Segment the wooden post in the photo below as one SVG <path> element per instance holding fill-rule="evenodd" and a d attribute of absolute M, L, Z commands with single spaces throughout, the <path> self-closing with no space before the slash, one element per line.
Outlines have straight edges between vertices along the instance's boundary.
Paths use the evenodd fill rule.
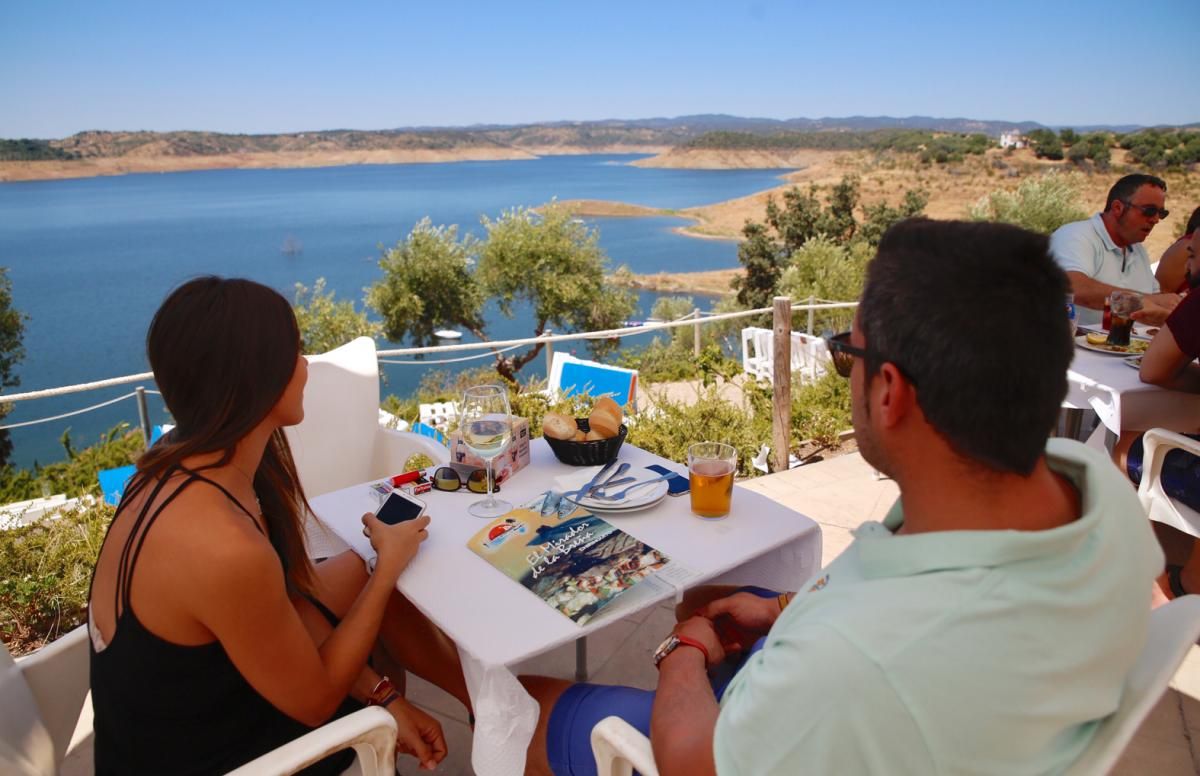
<path fill-rule="evenodd" d="M 776 296 L 773 303 L 773 387 L 772 434 L 773 472 L 788 471 L 790 450 L 791 382 L 790 355 L 791 345 L 791 319 L 792 315 L 790 297 Z"/>
<path fill-rule="evenodd" d="M 701 318 L 701 312 L 699 308 L 694 308 L 692 315 L 693 318 L 696 322 L 694 326 L 694 356 L 698 358 L 701 354 L 701 326 L 700 322 Z"/>
<path fill-rule="evenodd" d="M 546 358 L 546 376 L 548 382 L 551 376 L 553 358 L 554 344 L 553 342 L 546 342 L 544 347 Z M 552 328 L 548 327 L 543 331 L 543 336 L 548 337 L 553 334 Z"/>
<path fill-rule="evenodd" d="M 146 447 L 149 448 L 151 444 L 152 434 L 152 429 L 149 417 L 145 390 L 143 386 L 137 386 L 135 389 L 136 400 L 139 417 L 139 422 Z"/>
<path fill-rule="evenodd" d="M 815 296 L 810 295 L 808 302 L 809 308 L 807 318 L 807 335 L 812 336 L 814 332 L 814 311 L 812 307 L 815 303 Z"/>

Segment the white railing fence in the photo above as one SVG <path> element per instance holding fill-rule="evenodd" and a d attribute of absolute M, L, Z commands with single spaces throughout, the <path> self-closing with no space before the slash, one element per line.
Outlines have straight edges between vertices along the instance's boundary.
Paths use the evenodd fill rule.
<path fill-rule="evenodd" d="M 787 437 L 790 424 L 790 357 L 792 315 L 807 310 L 807 332 L 812 335 L 816 311 L 856 308 L 857 302 L 831 302 L 810 297 L 807 302 L 793 304 L 789 297 L 776 297 L 772 307 L 726 313 L 703 312 L 698 307 L 680 319 L 598 331 L 555 334 L 548 330 L 540 336 L 509 340 L 462 343 L 447 345 L 388 349 L 377 351 L 381 364 L 427 366 L 490 357 L 526 345 L 543 344 L 549 374 L 555 343 L 620 338 L 684 327 L 693 327 L 695 356 L 701 353 L 701 328 L 714 323 L 772 314 L 774 321 L 774 420 L 773 447 L 776 457 L 776 470 L 787 469 Z M 146 372 L 84 383 L 12 394 L 0 394 L 0 403 L 15 403 L 87 392 L 133 383 L 153 381 L 153 372 Z M 0 426 L 0 430 L 36 425 L 90 412 L 130 398 L 136 399 L 141 429 L 148 445 L 151 431 L 145 396 L 157 392 L 139 385 L 132 392 L 97 404 L 54 416 Z M 471 356 L 438 360 L 396 358 L 471 351 L 486 351 Z"/>

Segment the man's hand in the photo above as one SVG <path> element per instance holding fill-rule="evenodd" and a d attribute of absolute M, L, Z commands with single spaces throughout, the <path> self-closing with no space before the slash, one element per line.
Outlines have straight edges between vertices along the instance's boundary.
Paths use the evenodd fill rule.
<path fill-rule="evenodd" d="M 1170 293 L 1148 294 L 1143 296 L 1143 307 L 1130 316 L 1135 320 L 1150 325 L 1160 326 L 1180 302 L 1181 298 L 1178 294 Z"/>
<path fill-rule="evenodd" d="M 673 631 L 676 636 L 685 636 L 703 645 L 708 652 L 707 667 L 712 667 L 724 661 L 725 657 L 725 651 L 711 621 L 701 616 L 697 615 L 677 624 Z"/>
<path fill-rule="evenodd" d="M 765 598 L 746 592 L 740 592 L 712 602 L 697 611 L 697 615 L 719 623 L 727 618 L 732 621 L 734 628 L 721 628 L 718 624 L 717 631 L 729 634 L 722 644 L 725 651 L 734 652 L 742 651 L 750 647 L 752 642 L 767 633 L 781 612 L 777 598 Z M 751 643 L 743 643 L 750 639 Z"/>
<path fill-rule="evenodd" d="M 428 714 L 414 706 L 401 696 L 385 707 L 397 721 L 397 750 L 402 753 L 414 755 L 423 769 L 432 771 L 447 755 L 447 747 L 440 724 Z"/>

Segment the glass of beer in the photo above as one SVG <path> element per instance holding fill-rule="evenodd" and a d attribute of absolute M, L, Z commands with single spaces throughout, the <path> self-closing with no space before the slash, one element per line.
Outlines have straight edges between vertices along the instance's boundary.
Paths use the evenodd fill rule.
<path fill-rule="evenodd" d="M 736 449 L 728 444 L 712 442 L 702 442 L 691 445 L 688 450 L 688 459 L 691 507 L 694 514 L 704 518 L 721 518 L 727 515 L 730 509 L 733 483 L 737 462 Z"/>
<path fill-rule="evenodd" d="M 1123 290 L 1114 290 L 1110 296 L 1111 322 L 1107 344 L 1117 346 L 1128 346 L 1130 342 L 1130 335 L 1134 322 L 1131 316 L 1135 312 L 1142 309 L 1143 304 L 1142 295 L 1135 292 Z"/>

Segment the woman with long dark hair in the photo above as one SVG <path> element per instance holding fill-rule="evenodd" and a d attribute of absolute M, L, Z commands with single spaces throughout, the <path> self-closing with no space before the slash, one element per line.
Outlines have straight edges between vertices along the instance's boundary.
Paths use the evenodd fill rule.
<path fill-rule="evenodd" d="M 203 277 L 175 289 L 156 313 L 147 336 L 147 355 L 176 428 L 142 456 L 109 529 L 94 573 L 89 608 L 97 773 L 218 773 L 228 771 L 367 701 L 387 707 L 399 724 L 398 747 L 431 768 L 446 755 L 445 741 L 437 721 L 405 701 L 391 681 L 367 665 L 374 649 L 377 665 L 404 666 L 470 704 L 453 644 L 395 590 L 396 580 L 427 535 L 428 517 L 389 527 L 368 514 L 361 519 L 378 557 L 373 574 L 350 552 L 313 566 L 305 552 L 302 524 L 308 508 L 282 428 L 301 422 L 307 369 L 292 308 L 279 293 L 249 280 Z M 319 772 L 338 772 L 350 758 L 350 752 L 314 765 Z"/>

